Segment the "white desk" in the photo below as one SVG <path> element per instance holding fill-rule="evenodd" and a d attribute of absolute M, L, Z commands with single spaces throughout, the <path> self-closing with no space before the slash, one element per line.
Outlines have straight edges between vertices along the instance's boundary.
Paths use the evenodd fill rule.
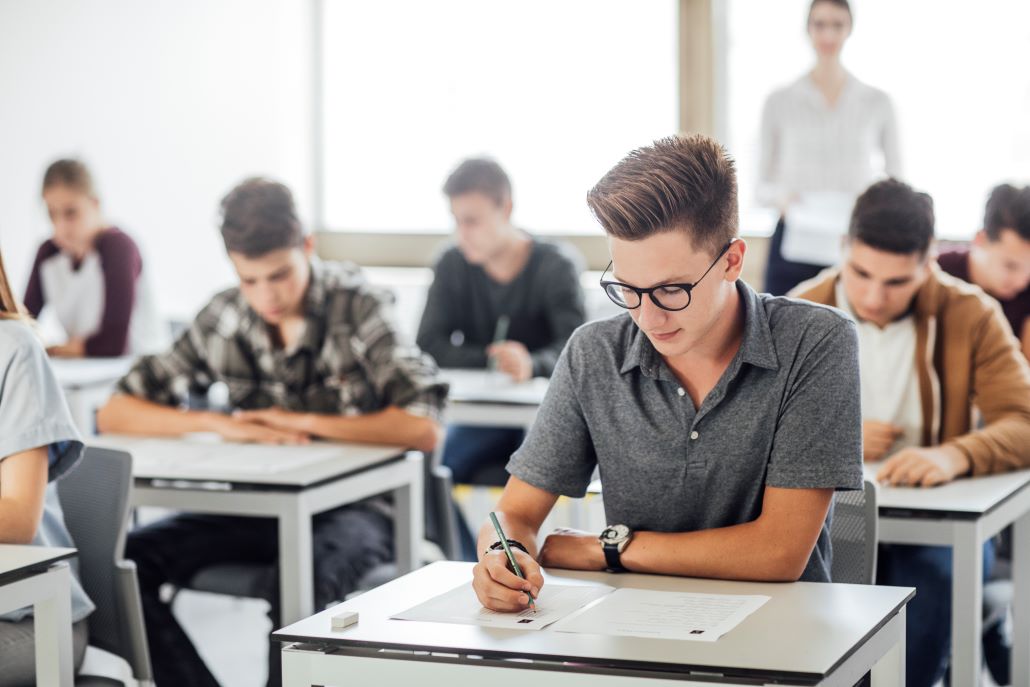
<path fill-rule="evenodd" d="M 76 359 L 50 358 L 51 366 L 65 394 L 74 421 L 81 432 L 87 436 L 95 434 L 94 413 L 108 398 L 115 385 L 131 368 L 135 358 L 129 357 L 117 358 L 86 358 Z"/>
<path fill-rule="evenodd" d="M 528 684 L 587 687 L 670 684 L 699 686 L 757 684 L 851 686 L 872 668 L 876 685 L 904 685 L 905 605 L 914 591 L 908 588 L 806 583 L 784 584 L 735 582 L 642 575 L 548 571 L 545 578 L 554 582 L 724 594 L 765 594 L 772 599 L 717 642 L 694 642 L 563 633 L 547 628 L 537 631 L 500 630 L 471 626 L 392 620 L 388 617 L 470 580 L 472 563 L 436 563 L 272 634 L 274 639 L 294 643 L 283 647 L 283 686 L 304 687 L 314 684 L 481 684 L 493 687 L 524 687 Z M 332 631 L 330 617 L 344 609 L 358 611 L 359 622 L 346 630 Z"/>
<path fill-rule="evenodd" d="M 1012 685 L 1030 685 L 1030 469 L 1019 472 L 960 480 L 935 488 L 901 488 L 881 487 L 878 497 L 880 541 L 886 543 L 950 546 L 953 550 L 952 629 L 952 683 L 958 685 L 979 685 L 981 665 L 983 544 L 1009 524 L 1014 525 L 1013 542 L 1014 623 Z M 876 469 L 871 465 L 866 472 Z"/>
<path fill-rule="evenodd" d="M 441 376 L 450 386 L 445 417 L 448 423 L 462 425 L 528 428 L 533 422 L 547 390 L 548 379 L 536 378 L 524 383 L 514 383 L 507 374 L 485 370 L 446 369 L 441 371 Z"/>
<path fill-rule="evenodd" d="M 283 622 L 292 622 L 313 613 L 313 564 L 311 520 L 314 515 L 378 494 L 393 493 L 394 505 L 394 529 L 396 560 L 399 572 L 411 571 L 416 566 L 423 535 L 422 455 L 395 447 L 323 442 L 302 446 L 272 446 L 227 443 L 200 436 L 181 439 L 165 439 L 104 435 L 91 442 L 95 445 L 129 451 L 133 456 L 134 489 L 131 502 L 136 506 L 154 506 L 186 511 L 230 515 L 275 517 L 278 521 L 280 589 Z"/>
<path fill-rule="evenodd" d="M 75 555 L 76 549 L 32 546 L 0 545 L 0 613 L 10 612 L 27 606 L 33 606 L 34 620 L 36 677 L 37 685 L 69 687 L 73 684 L 72 633 L 70 589 L 70 569 L 65 560 Z"/>

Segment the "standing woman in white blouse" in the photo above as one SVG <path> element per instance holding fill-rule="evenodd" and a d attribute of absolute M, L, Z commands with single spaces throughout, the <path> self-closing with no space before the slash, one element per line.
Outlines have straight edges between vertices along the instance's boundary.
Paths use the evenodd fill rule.
<path fill-rule="evenodd" d="M 836 261 L 836 254 L 854 198 L 879 177 L 901 175 L 896 120 L 892 103 L 886 93 L 863 83 L 846 70 L 841 61 L 841 52 L 852 31 L 853 17 L 848 0 L 813 0 L 808 11 L 807 32 L 817 57 L 813 68 L 794 82 L 773 92 L 766 100 L 762 118 L 760 171 L 758 203 L 778 209 L 781 216 L 771 243 L 765 290 L 781 295 Z"/>

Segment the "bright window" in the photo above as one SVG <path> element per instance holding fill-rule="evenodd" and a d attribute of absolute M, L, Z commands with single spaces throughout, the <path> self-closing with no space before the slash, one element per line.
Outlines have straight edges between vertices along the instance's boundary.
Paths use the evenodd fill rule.
<path fill-rule="evenodd" d="M 323 216 L 328 229 L 372 231 L 447 231 L 453 226 L 441 188 L 449 171 L 464 157 L 488 154 L 504 166 L 514 182 L 515 223 L 537 233 L 600 231 L 585 206 L 585 193 L 627 151 L 676 132 L 678 121 L 676 0 L 510 0 L 376 1 L 323 0 L 323 132 Z"/>
<path fill-rule="evenodd" d="M 904 180 L 934 197 L 941 237 L 968 238 L 982 225 L 983 206 L 990 188 L 1003 181 L 1030 182 L 1030 37 L 1030 4 L 1024 0 L 985 0 L 975 3 L 950 3 L 937 0 L 860 0 L 853 2 L 856 26 L 842 56 L 846 67 L 862 81 L 886 91 L 893 99 L 899 122 Z M 759 146 L 759 124 L 764 97 L 776 87 L 789 83 L 811 67 L 814 58 L 804 28 L 809 0 L 729 0 L 726 9 L 727 143 L 739 160 L 742 208 L 753 204 Z"/>

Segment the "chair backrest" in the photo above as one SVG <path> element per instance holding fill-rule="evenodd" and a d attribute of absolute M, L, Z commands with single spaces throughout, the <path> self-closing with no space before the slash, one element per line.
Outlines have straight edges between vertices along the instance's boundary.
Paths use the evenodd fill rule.
<path fill-rule="evenodd" d="M 425 538 L 438 545 L 448 560 L 460 560 L 461 556 L 455 504 L 453 498 L 453 482 L 450 469 L 442 464 L 442 448 L 438 448 L 435 452 L 423 454 L 424 476 Z"/>
<path fill-rule="evenodd" d="M 859 584 L 875 584 L 878 536 L 877 487 L 876 482 L 866 479 L 862 490 L 836 492 L 830 533 L 832 548 L 832 563 L 831 578 L 833 582 Z"/>
<path fill-rule="evenodd" d="M 126 659 L 136 680 L 151 681 L 152 677 L 135 564 L 123 558 L 132 483 L 132 460 L 129 453 L 93 447 L 88 447 L 80 464 L 58 482 L 58 492 L 67 527 L 78 550 L 79 574 L 83 588 L 96 605 L 96 610 L 89 618 L 90 644 Z"/>

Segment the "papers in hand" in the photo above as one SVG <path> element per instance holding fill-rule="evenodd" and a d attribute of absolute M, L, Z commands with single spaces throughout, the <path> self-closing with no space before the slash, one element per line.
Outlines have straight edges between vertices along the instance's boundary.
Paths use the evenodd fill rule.
<path fill-rule="evenodd" d="M 470 582 L 391 617 L 393 619 L 460 624 L 507 629 L 538 630 L 577 611 L 593 601 L 613 592 L 613 587 L 547 584 L 541 590 L 536 602 L 537 609 L 535 613 L 529 609 L 515 613 L 501 613 L 484 608 L 476 596 Z"/>
<path fill-rule="evenodd" d="M 783 257 L 791 261 L 822 265 L 836 264 L 841 258 L 841 239 L 846 234 L 855 197 L 850 194 L 839 192 L 811 192 L 804 194 L 788 208 L 784 220 L 785 232 L 781 249 Z"/>
<path fill-rule="evenodd" d="M 769 596 L 749 595 L 724 595 L 627 589 L 623 588 L 615 591 L 593 606 L 555 626 L 556 631 L 578 633 L 699 641 L 715 641 L 738 625 L 748 616 L 769 600 Z"/>

